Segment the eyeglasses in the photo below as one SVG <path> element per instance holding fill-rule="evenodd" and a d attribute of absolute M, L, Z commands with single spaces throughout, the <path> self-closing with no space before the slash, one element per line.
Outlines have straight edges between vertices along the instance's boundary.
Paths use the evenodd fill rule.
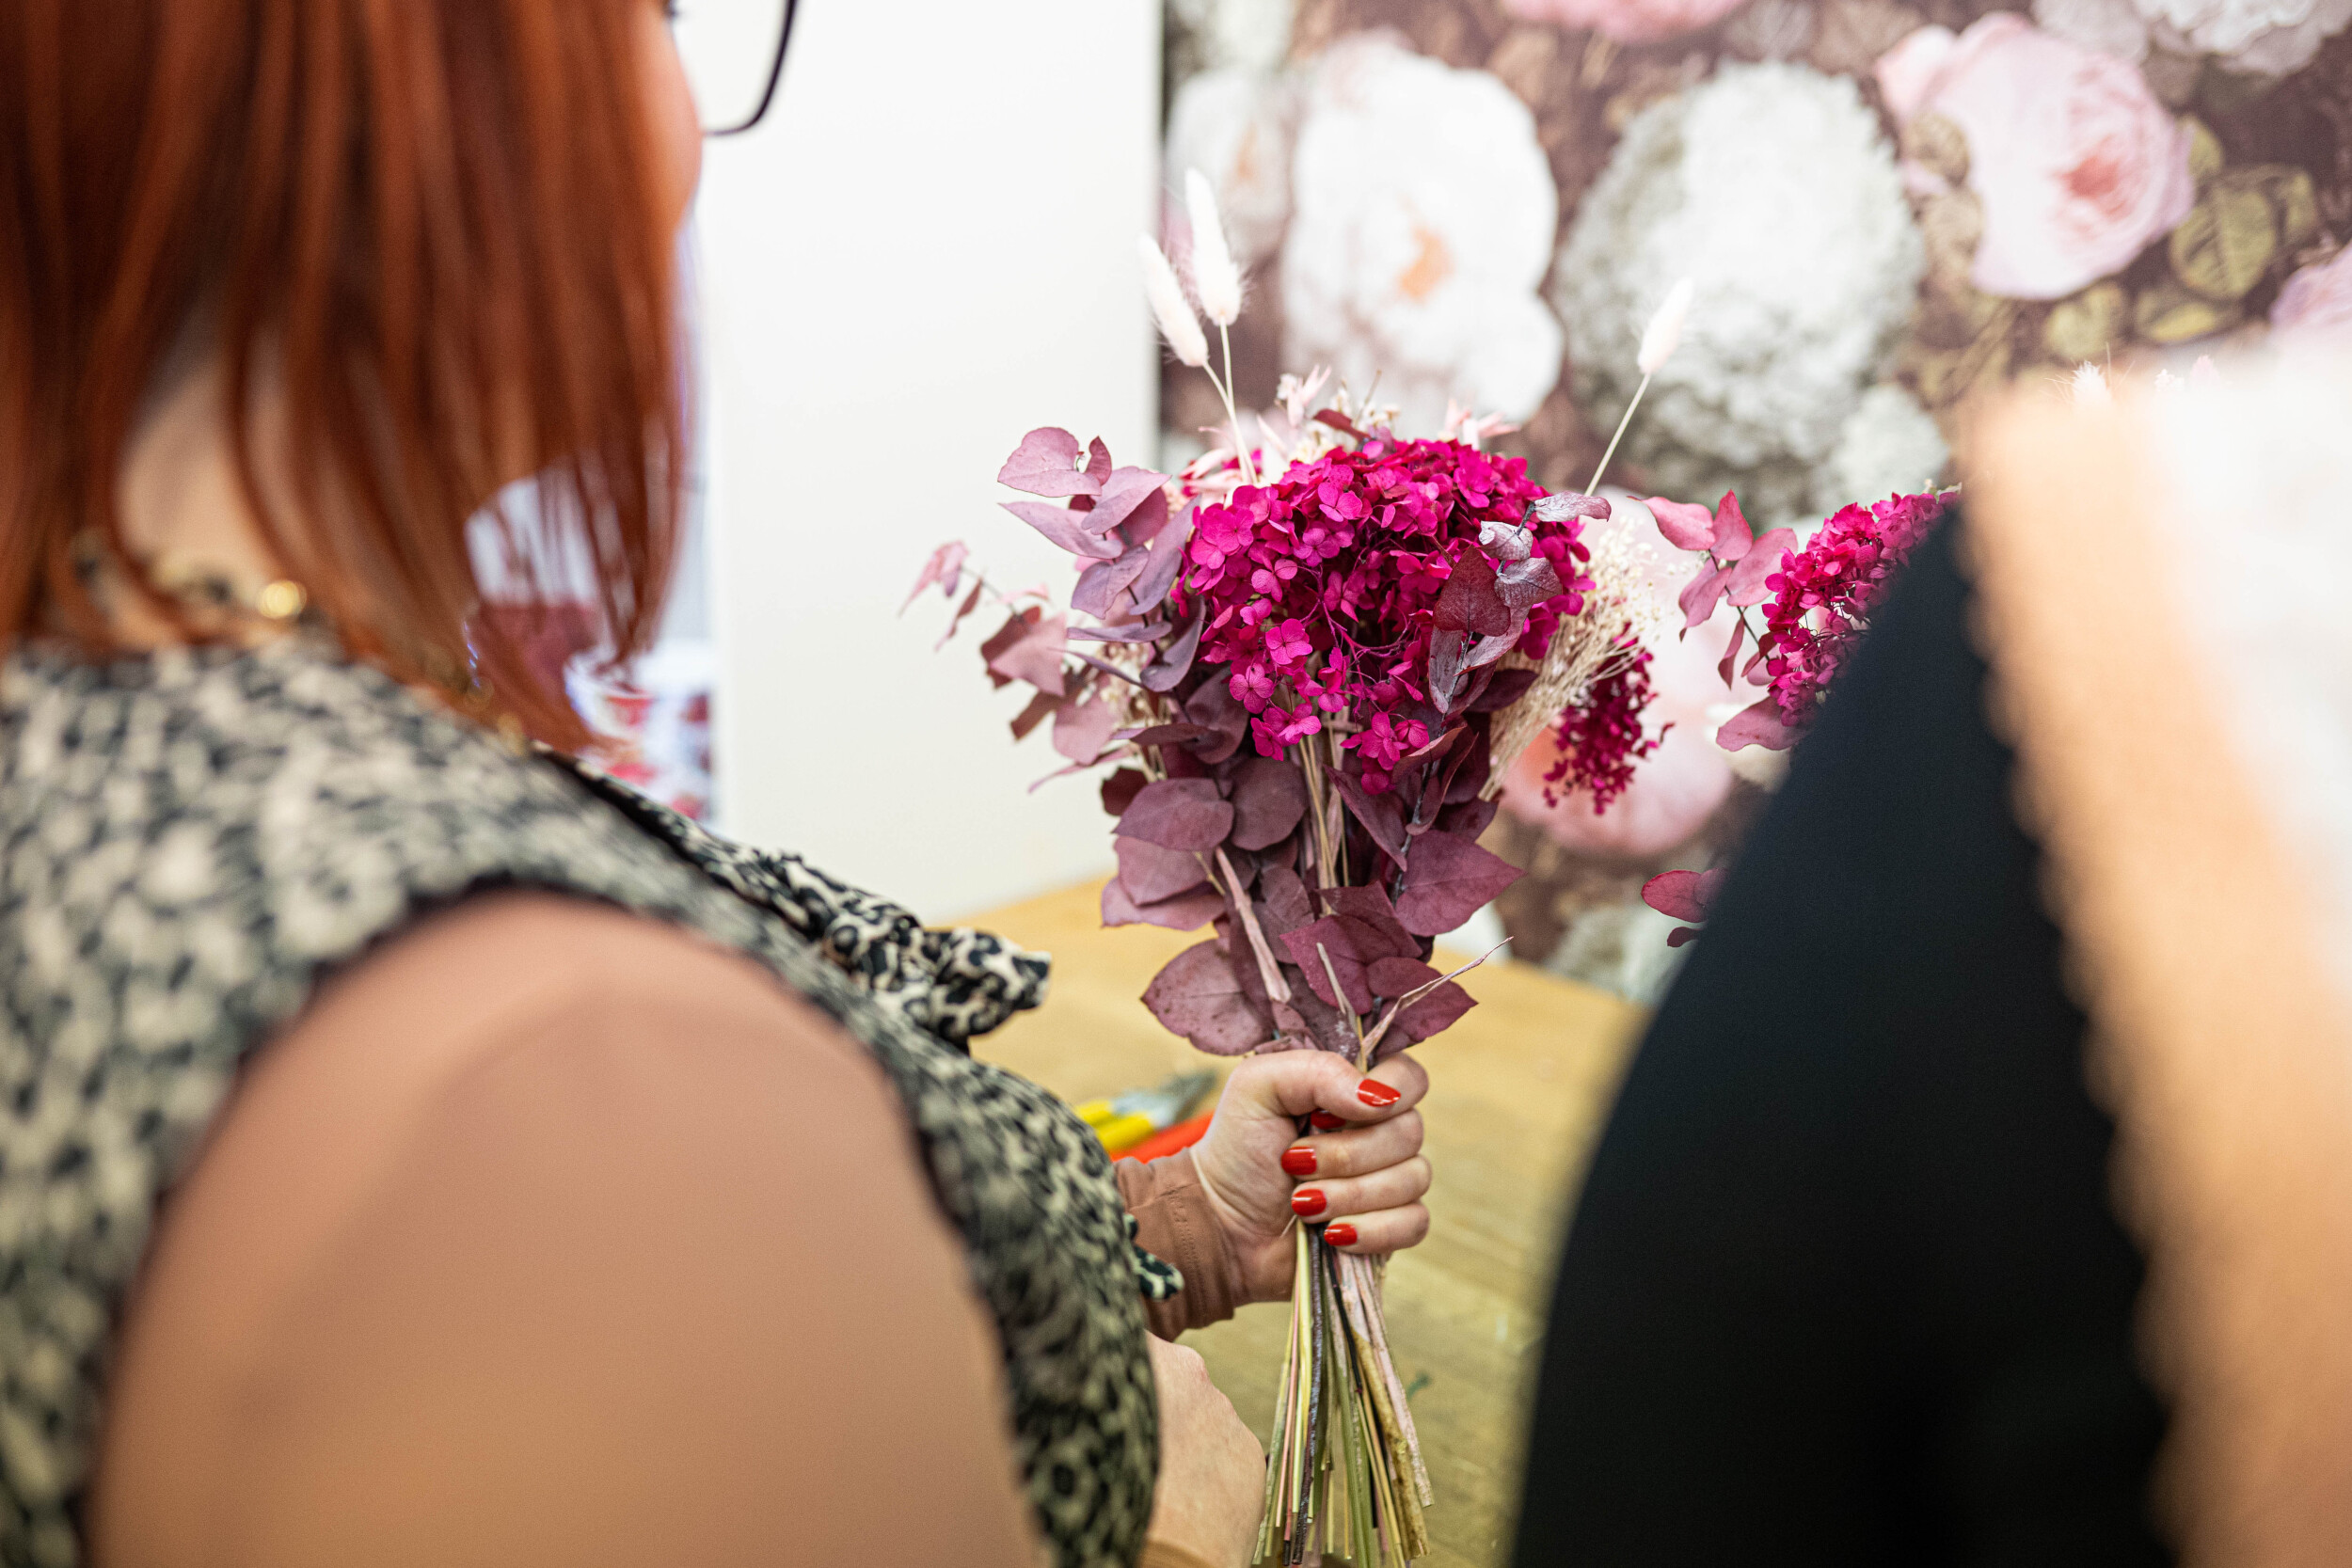
<path fill-rule="evenodd" d="M 763 119 L 776 95 L 798 0 L 670 0 L 668 10 L 673 32 L 707 136 L 728 136 L 750 130 Z"/>

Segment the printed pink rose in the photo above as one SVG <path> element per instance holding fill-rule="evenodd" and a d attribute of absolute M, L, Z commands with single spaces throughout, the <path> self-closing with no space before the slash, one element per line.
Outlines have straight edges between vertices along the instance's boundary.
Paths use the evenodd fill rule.
<path fill-rule="evenodd" d="M 2308 266 L 2290 277 L 2280 291 L 2270 314 L 2274 344 L 2286 349 L 2314 348 L 2352 352 L 2352 247 L 2347 247 L 2328 261 Z"/>
<path fill-rule="evenodd" d="M 1958 37 L 1940 25 L 1919 28 L 1881 57 L 1875 72 L 1889 108 L 1900 125 L 1931 112 L 1954 121 L 1965 135 L 1969 154 L 1968 184 L 1983 204 L 1983 233 L 1972 266 L 1972 281 L 1987 293 L 2024 299 L 2061 298 L 2120 270 L 2185 218 L 2195 201 L 2188 135 L 2153 94 L 2139 67 L 2039 30 L 2012 12 L 1988 14 Z"/>
<path fill-rule="evenodd" d="M 1675 37 L 1710 25 L 1741 6 L 1747 0 L 1505 0 L 1505 10 L 1524 20 L 1552 24 L 1565 28 L 1595 30 L 1621 43 L 1643 43 Z"/>

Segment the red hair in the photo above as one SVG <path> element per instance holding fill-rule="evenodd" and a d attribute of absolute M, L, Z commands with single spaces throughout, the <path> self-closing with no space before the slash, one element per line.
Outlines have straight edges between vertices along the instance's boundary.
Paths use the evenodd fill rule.
<path fill-rule="evenodd" d="M 231 440 L 264 542 L 351 649 L 405 679 L 458 685 L 478 670 L 497 707 L 559 746 L 586 738 L 563 696 L 532 673 L 515 637 L 478 610 L 468 523 L 515 474 L 538 473 L 543 516 L 576 527 L 592 561 L 606 626 L 620 652 L 639 651 L 654 633 L 673 552 L 685 452 L 672 255 L 652 164 L 636 0 L 8 0 L 0 9 L 0 646 L 25 637 L 47 616 L 94 649 L 107 647 L 105 621 L 75 570 L 76 538 L 92 536 L 151 594 L 126 546 L 116 490 L 143 407 L 192 345 L 222 367 Z M 267 496 L 250 416 L 262 386 L 283 402 L 292 495 Z"/>

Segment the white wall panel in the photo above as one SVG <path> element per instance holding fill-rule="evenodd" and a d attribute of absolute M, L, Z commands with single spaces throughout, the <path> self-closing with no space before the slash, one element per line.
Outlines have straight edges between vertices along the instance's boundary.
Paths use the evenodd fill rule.
<path fill-rule="evenodd" d="M 782 92 L 771 120 L 747 136 L 710 144 L 698 214 L 713 607 L 723 655 L 716 723 L 723 826 L 751 843 L 788 848 L 937 920 L 1073 880 L 1110 864 L 1105 823 L 1086 781 L 1026 786 L 1061 763 L 1039 736 L 1015 749 L 1005 728 L 1025 689 L 991 691 L 967 636 L 944 653 L 930 652 L 948 608 L 934 596 L 898 619 L 906 588 L 938 542 L 962 536 L 1001 581 L 1068 588 L 1068 560 L 996 507 L 995 468 L 1028 427 L 1054 422 L 1105 438 L 1122 462 L 1151 459 L 1157 358 L 1141 303 L 1133 242 L 1155 213 L 1159 8 L 1152 0 L 803 0 Z"/>

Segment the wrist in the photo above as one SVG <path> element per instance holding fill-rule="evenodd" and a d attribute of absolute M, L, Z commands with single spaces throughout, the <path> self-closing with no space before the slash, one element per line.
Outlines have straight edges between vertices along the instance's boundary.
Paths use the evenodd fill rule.
<path fill-rule="evenodd" d="M 1174 1301 L 1149 1307 L 1153 1330 L 1164 1338 L 1230 1318 L 1237 1307 L 1259 1298 L 1250 1293 L 1242 1257 L 1232 1243 L 1227 1212 L 1204 1179 L 1190 1148 L 1152 1162 L 1118 1161 L 1114 1165 L 1127 1208 L 1136 1220 L 1138 1244 L 1176 1267 L 1184 1276 L 1184 1288 Z"/>

